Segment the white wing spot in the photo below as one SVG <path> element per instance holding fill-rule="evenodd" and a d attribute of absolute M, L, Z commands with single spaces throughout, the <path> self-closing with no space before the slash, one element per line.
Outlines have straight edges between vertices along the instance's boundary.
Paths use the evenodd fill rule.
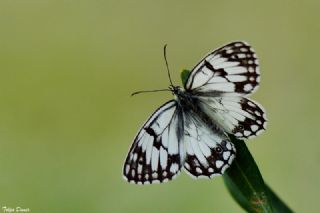
<path fill-rule="evenodd" d="M 156 179 L 157 177 L 158 179 L 158 175 L 155 171 L 152 175 L 152 178 Z"/>
<path fill-rule="evenodd" d="M 267 114 L 263 114 L 263 118 L 266 120 L 267 120 L 266 115 Z"/>
<path fill-rule="evenodd" d="M 231 49 L 229 49 L 225 52 L 228 54 L 234 53 L 233 52 L 233 50 Z"/>
<path fill-rule="evenodd" d="M 160 181 L 158 180 L 153 180 L 152 183 L 160 183 Z"/>
<path fill-rule="evenodd" d="M 245 136 L 248 136 L 252 133 L 249 131 L 245 130 L 244 133 Z"/>
<path fill-rule="evenodd" d="M 227 163 L 221 170 L 222 175 L 229 166 Z"/>
<path fill-rule="evenodd" d="M 186 169 L 190 170 L 190 165 L 188 163 L 184 163 L 186 164 L 184 165 Z"/>
<path fill-rule="evenodd" d="M 251 128 L 251 129 L 254 133 L 257 129 L 258 130 L 259 127 L 256 125 L 252 125 Z"/>
<path fill-rule="evenodd" d="M 237 54 L 238 56 L 238 58 L 243 59 L 241 58 L 246 58 L 246 54 Z"/>
<path fill-rule="evenodd" d="M 160 151 L 160 164 L 163 169 L 166 167 L 167 163 L 167 153 L 161 146 Z"/>
<path fill-rule="evenodd" d="M 247 48 L 240 48 L 240 51 L 245 52 L 249 51 L 248 50 Z"/>
<path fill-rule="evenodd" d="M 212 173 L 214 171 L 213 168 L 209 167 L 208 170 L 209 173 Z"/>
<path fill-rule="evenodd" d="M 128 174 L 130 169 L 130 165 L 127 164 L 126 166 L 125 173 Z"/>
<path fill-rule="evenodd" d="M 202 171 L 200 167 L 196 167 L 196 171 L 199 175 L 200 173 L 201 175 Z"/>
<path fill-rule="evenodd" d="M 244 135 L 242 133 L 238 132 L 234 134 L 236 137 L 242 137 Z"/>
<path fill-rule="evenodd" d="M 267 126 L 267 122 L 264 122 L 263 127 L 265 130 Z"/>
<path fill-rule="evenodd" d="M 248 67 L 248 71 L 251 73 L 255 72 L 254 71 L 254 68 L 252 67 Z"/>
<path fill-rule="evenodd" d="M 210 178 L 215 178 L 213 177 L 221 176 L 221 174 L 215 173 L 211 175 L 210 174 Z"/>
<path fill-rule="evenodd" d="M 247 102 L 249 106 L 254 107 L 256 106 L 251 102 L 249 101 Z"/>
<path fill-rule="evenodd" d="M 142 164 L 139 164 L 138 167 L 137 171 L 139 175 L 140 173 L 141 175 L 142 169 Z"/>
<path fill-rule="evenodd" d="M 227 143 L 226 146 L 227 149 L 230 150 L 233 148 L 231 146 L 230 143 Z"/>
<path fill-rule="evenodd" d="M 259 75 L 256 79 L 256 83 L 257 81 L 259 84 L 260 80 L 260 76 Z"/>
<path fill-rule="evenodd" d="M 263 131 L 262 129 L 258 131 L 257 130 L 256 135 L 260 135 Z"/>
<path fill-rule="evenodd" d="M 253 88 L 251 84 L 247 84 L 244 86 L 244 90 L 248 92 L 249 91 Z"/>
<path fill-rule="evenodd" d="M 261 113 L 259 111 L 255 111 L 255 114 L 259 116 L 261 116 Z"/>
<path fill-rule="evenodd" d="M 223 161 L 219 160 L 217 161 L 216 162 L 216 167 L 219 168 L 224 164 Z"/>
<path fill-rule="evenodd" d="M 133 161 L 136 161 L 138 156 L 136 152 L 133 156 Z"/>
<path fill-rule="evenodd" d="M 231 153 L 232 152 L 226 151 L 228 152 L 224 152 L 223 155 L 224 160 L 226 160 L 230 157 Z"/>
<path fill-rule="evenodd" d="M 167 172 L 165 171 L 163 171 L 162 176 L 165 177 L 167 176 Z"/>
<path fill-rule="evenodd" d="M 260 70 L 259 67 L 256 67 L 256 73 L 259 74 L 260 74 Z"/>
<path fill-rule="evenodd" d="M 177 170 L 178 172 L 178 164 L 177 163 L 173 163 L 170 168 L 170 172 L 175 173 L 176 173 Z"/>
<path fill-rule="evenodd" d="M 233 149 L 235 149 L 235 145 L 233 143 L 232 145 Z"/>
<path fill-rule="evenodd" d="M 232 155 L 229 160 L 228 163 L 230 166 L 235 157 L 235 155 Z"/>
<path fill-rule="evenodd" d="M 247 138 L 250 139 L 255 138 L 257 136 L 255 135 L 251 135 Z"/>

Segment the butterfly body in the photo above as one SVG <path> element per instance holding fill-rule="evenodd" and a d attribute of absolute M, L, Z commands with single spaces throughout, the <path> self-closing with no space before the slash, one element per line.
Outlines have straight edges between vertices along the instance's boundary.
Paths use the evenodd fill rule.
<path fill-rule="evenodd" d="M 170 100 L 155 111 L 139 131 L 128 153 L 123 170 L 124 177 L 127 181 L 138 184 L 145 184 L 166 182 L 176 177 L 183 169 L 194 178 L 212 178 L 223 174 L 231 164 L 236 154 L 235 147 L 227 135 L 231 134 L 240 139 L 252 138 L 264 131 L 266 124 L 266 119 L 264 111 L 260 105 L 246 97 L 257 89 L 260 77 L 256 56 L 252 48 L 246 42 L 233 42 L 210 53 L 193 68 L 183 88 L 171 85 L 168 89 L 174 94 L 174 100 Z"/>
<path fill-rule="evenodd" d="M 205 113 L 203 111 L 199 106 L 199 100 L 197 99 L 197 95 L 193 94 L 192 93 L 192 92 L 181 89 L 181 87 L 177 86 L 173 86 L 175 87 L 169 87 L 169 89 L 171 89 L 177 103 L 177 108 L 179 108 L 183 112 L 182 115 L 183 117 L 183 114 L 196 114 L 208 127 L 209 128 L 216 132 L 219 132 L 220 134 L 224 134 L 222 128 L 218 127 L 214 120 L 212 119 Z M 189 123 L 184 120 L 187 118 L 183 118 L 184 122 L 184 123 L 188 124 Z"/>

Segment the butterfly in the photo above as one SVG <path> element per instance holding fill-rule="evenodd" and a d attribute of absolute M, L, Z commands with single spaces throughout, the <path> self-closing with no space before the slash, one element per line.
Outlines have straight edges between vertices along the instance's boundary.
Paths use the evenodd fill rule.
<path fill-rule="evenodd" d="M 123 169 L 124 178 L 130 183 L 143 184 L 163 183 L 173 179 L 183 170 L 193 177 L 198 178 L 211 178 L 222 175 L 231 164 L 236 155 L 236 150 L 228 135 L 233 135 L 239 139 L 254 138 L 265 130 L 267 122 L 265 110 L 256 102 L 246 97 L 258 90 L 260 79 L 259 65 L 255 52 L 249 44 L 241 41 L 237 41 L 228 44 L 209 53 L 192 69 L 183 87 L 173 85 L 171 79 L 165 52 L 165 57 L 170 83 L 169 90 L 174 95 L 174 99 L 167 102 L 157 109 L 150 117 L 139 131 L 135 138 L 126 158 Z"/>

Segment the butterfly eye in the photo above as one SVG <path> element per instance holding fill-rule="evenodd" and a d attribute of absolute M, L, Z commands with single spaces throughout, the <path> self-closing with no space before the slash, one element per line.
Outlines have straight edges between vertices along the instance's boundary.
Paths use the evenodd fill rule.
<path fill-rule="evenodd" d="M 236 133 L 244 130 L 244 126 L 240 124 L 232 130 L 232 133 L 236 134 L 234 133 Z"/>
<path fill-rule="evenodd" d="M 219 146 L 215 148 L 215 149 L 217 153 L 221 153 L 222 152 L 222 148 Z"/>

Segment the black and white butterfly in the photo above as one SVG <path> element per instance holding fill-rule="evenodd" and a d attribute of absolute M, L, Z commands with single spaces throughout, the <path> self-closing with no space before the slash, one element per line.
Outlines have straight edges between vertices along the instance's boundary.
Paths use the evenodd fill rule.
<path fill-rule="evenodd" d="M 174 100 L 170 100 L 155 111 L 139 131 L 128 153 L 123 170 L 124 178 L 131 183 L 142 184 L 159 183 L 166 182 L 176 177 L 183 169 L 194 178 L 212 178 L 223 174 L 235 158 L 236 150 L 228 135 L 231 134 L 240 139 L 254 138 L 266 129 L 266 117 L 264 109 L 257 103 L 246 97 L 257 90 L 260 80 L 259 67 L 257 57 L 253 49 L 245 42 L 232 42 L 210 53 L 193 68 L 183 88 L 172 85 L 170 74 L 168 69 L 171 85 L 169 89 L 174 94 Z"/>

